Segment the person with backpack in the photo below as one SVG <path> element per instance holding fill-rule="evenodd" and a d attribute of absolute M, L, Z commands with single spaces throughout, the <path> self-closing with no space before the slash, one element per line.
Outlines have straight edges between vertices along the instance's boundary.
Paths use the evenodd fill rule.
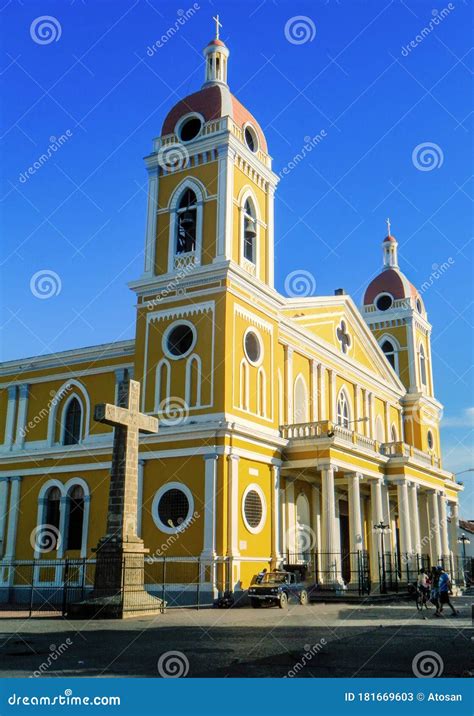
<path fill-rule="evenodd" d="M 449 606 L 452 612 L 452 616 L 456 617 L 458 613 L 452 604 L 450 600 L 450 594 L 452 594 L 452 586 L 449 574 L 445 570 L 441 568 L 438 584 L 439 592 L 439 615 L 441 615 L 443 611 L 444 606 L 447 605 Z"/>

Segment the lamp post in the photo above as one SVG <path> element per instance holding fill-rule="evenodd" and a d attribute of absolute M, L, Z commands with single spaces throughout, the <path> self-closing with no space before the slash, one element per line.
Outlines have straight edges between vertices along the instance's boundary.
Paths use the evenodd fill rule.
<path fill-rule="evenodd" d="M 384 524 L 381 519 L 380 523 L 374 525 L 374 530 L 380 530 L 381 540 L 381 545 L 382 567 L 382 586 L 381 593 L 386 593 L 386 573 L 385 569 L 384 546 L 384 532 L 389 526 L 388 524 Z"/>
<path fill-rule="evenodd" d="M 458 543 L 462 544 L 463 554 L 463 563 L 465 563 L 466 557 L 466 545 L 470 543 L 470 539 L 464 534 L 462 534 L 457 540 Z"/>

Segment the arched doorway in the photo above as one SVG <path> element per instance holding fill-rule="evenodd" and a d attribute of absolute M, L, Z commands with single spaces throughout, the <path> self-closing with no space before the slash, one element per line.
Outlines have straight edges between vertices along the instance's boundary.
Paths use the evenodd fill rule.
<path fill-rule="evenodd" d="M 296 502 L 296 538 L 295 542 L 298 560 L 306 561 L 310 561 L 311 551 L 315 548 L 314 539 L 314 533 L 310 525 L 310 508 L 308 499 L 303 492 L 298 495 Z"/>

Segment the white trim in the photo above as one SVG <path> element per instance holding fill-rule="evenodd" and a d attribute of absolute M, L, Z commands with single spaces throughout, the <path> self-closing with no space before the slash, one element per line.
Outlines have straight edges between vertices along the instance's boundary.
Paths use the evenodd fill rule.
<path fill-rule="evenodd" d="M 306 380 L 301 372 L 296 376 L 293 385 L 293 423 L 307 423 L 310 419 L 310 415 L 309 392 Z M 302 384 L 304 391 L 304 414 L 301 416 L 297 416 L 297 412 L 301 409 L 302 406 L 297 405 L 297 386 Z"/>
<path fill-rule="evenodd" d="M 348 428 L 350 424 L 353 419 L 353 406 L 346 385 L 344 384 L 339 391 L 336 402 L 335 411 L 334 422 L 343 427 Z M 343 422 L 339 424 L 339 404 L 342 399 L 344 399 L 347 405 L 348 415 L 348 426 L 345 426 Z"/>
<path fill-rule="evenodd" d="M 251 483 L 246 487 L 242 496 L 241 505 L 241 512 L 244 524 L 248 531 L 253 534 L 259 534 L 263 529 L 265 525 L 267 516 L 267 506 L 265 496 L 260 486 L 255 483 Z M 262 509 L 262 514 L 260 522 L 257 527 L 252 527 L 248 522 L 245 513 L 245 499 L 250 491 L 255 491 L 258 495 L 261 501 Z"/>
<path fill-rule="evenodd" d="M 401 350 L 400 343 L 395 337 L 388 333 L 384 333 L 382 336 L 377 339 L 377 341 L 385 356 L 386 355 L 382 348 L 383 344 L 388 341 L 392 345 L 393 351 L 394 361 L 395 365 L 393 369 L 394 369 L 397 375 L 399 375 L 399 354 Z M 386 358 L 388 362 L 388 358 Z"/>
<path fill-rule="evenodd" d="M 203 205 L 206 200 L 206 190 L 203 184 L 198 180 L 193 177 L 187 177 L 175 188 L 168 204 L 169 216 L 168 263 L 168 273 L 172 275 L 176 275 L 175 262 L 175 258 L 186 254 L 176 254 L 177 225 L 178 205 L 183 195 L 188 188 L 196 195 L 196 237 L 194 253 L 194 264 L 201 265 L 202 253 L 203 215 Z"/>
<path fill-rule="evenodd" d="M 8 393 L 7 411 L 5 429 L 5 436 L 3 445 L 5 449 L 9 450 L 12 448 L 14 439 L 14 420 L 16 412 L 17 393 L 18 389 L 16 385 L 9 385 L 7 389 Z"/>
<path fill-rule="evenodd" d="M 153 499 L 151 512 L 154 523 L 159 530 L 167 534 L 177 534 L 183 532 L 189 525 L 192 519 L 194 512 L 194 499 L 191 491 L 183 482 L 167 482 L 158 489 Z M 164 494 L 171 490 L 178 490 L 186 495 L 188 502 L 188 512 L 186 517 L 180 525 L 176 527 L 171 527 L 163 523 L 160 518 L 158 509 L 160 500 Z"/>
<path fill-rule="evenodd" d="M 67 398 L 66 405 L 73 396 L 77 397 L 81 405 L 81 438 L 80 443 L 86 440 L 89 434 L 90 414 L 90 399 L 86 388 L 82 383 L 72 377 L 64 383 L 56 392 L 49 404 L 53 406 L 49 412 L 47 436 L 47 444 L 51 446 L 62 444 L 64 429 L 63 425 L 64 421 L 64 403 L 61 407 L 62 400 L 62 396 L 69 391 L 71 386 L 75 386 L 82 395 L 82 399 L 74 392 Z M 58 409 L 61 409 L 60 434 L 60 440 L 55 442 L 55 428 Z"/>
<path fill-rule="evenodd" d="M 251 186 L 245 185 L 241 191 L 238 198 L 239 218 L 239 259 L 241 267 L 247 271 L 246 266 L 250 264 L 255 266 L 255 274 L 251 274 L 260 279 L 260 235 L 261 223 L 260 208 L 257 199 Z M 255 215 L 252 219 L 254 220 L 256 233 L 254 244 L 254 260 L 253 262 L 246 258 L 244 252 L 244 240 L 245 218 L 247 215 L 245 211 L 245 205 L 248 200 L 251 202 Z"/>
<path fill-rule="evenodd" d="M 79 431 L 79 439 L 77 444 L 81 444 L 83 441 L 84 417 L 84 406 L 80 396 L 74 392 L 68 396 L 63 405 L 61 410 L 60 429 L 60 435 L 59 444 L 65 445 L 66 429 L 66 420 L 68 407 L 72 400 L 76 399 L 80 406 L 81 411 Z"/>
<path fill-rule="evenodd" d="M 391 310 L 392 307 L 395 300 L 394 296 L 390 292 L 386 292 L 385 291 L 378 293 L 372 304 L 376 306 L 378 312 L 379 311 L 382 314 L 384 314 Z M 378 308 L 377 306 L 377 302 L 382 296 L 386 296 L 390 298 L 392 302 L 390 306 L 387 309 L 383 310 Z"/>
<path fill-rule="evenodd" d="M 242 136 L 246 147 L 252 154 L 257 155 L 260 149 L 260 142 L 257 130 L 255 126 L 252 122 L 248 121 L 242 126 Z M 253 150 L 249 147 L 245 136 L 245 132 L 247 129 L 250 131 L 255 146 Z"/>
<path fill-rule="evenodd" d="M 180 142 L 182 142 L 184 146 L 197 139 L 201 134 L 204 126 L 206 122 L 204 116 L 197 112 L 193 111 L 181 117 L 177 122 L 175 126 L 174 131 Z M 190 119 L 195 118 L 200 119 L 201 127 L 199 131 L 193 138 L 189 140 L 185 140 L 181 137 L 180 133 L 184 124 Z"/>
<path fill-rule="evenodd" d="M 258 367 L 262 364 L 264 357 L 264 347 L 262 338 L 260 332 L 253 326 L 248 326 L 244 332 L 242 341 L 244 354 L 249 364 L 254 367 Z M 260 350 L 259 355 L 256 361 L 252 360 L 249 355 L 246 348 L 245 342 L 246 338 L 249 333 L 253 333 L 257 338 Z"/>
<path fill-rule="evenodd" d="M 188 408 L 196 408 L 201 407 L 202 374 L 202 361 L 199 355 L 195 353 L 188 356 L 186 364 L 185 387 L 185 402 Z M 197 366 L 196 377 L 197 382 L 196 389 L 196 403 L 191 404 L 192 394 L 193 390 L 192 381 L 193 365 L 195 362 Z"/>

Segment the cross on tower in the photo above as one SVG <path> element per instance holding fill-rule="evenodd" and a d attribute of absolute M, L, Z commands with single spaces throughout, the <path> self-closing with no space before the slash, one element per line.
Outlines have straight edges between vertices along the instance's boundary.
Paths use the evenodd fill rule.
<path fill-rule="evenodd" d="M 341 345 L 342 353 L 346 354 L 351 344 L 351 337 L 347 331 L 346 324 L 344 320 L 342 320 L 339 327 L 337 329 L 336 334 L 339 341 Z"/>
<path fill-rule="evenodd" d="M 223 27 L 222 26 L 219 19 L 219 14 L 218 14 L 212 19 L 215 21 L 216 25 L 216 35 L 215 39 L 219 39 L 219 28 Z"/>
<path fill-rule="evenodd" d="M 95 420 L 115 427 L 114 436 L 107 522 L 106 542 L 140 542 L 137 533 L 138 466 L 138 452 L 139 432 L 156 433 L 158 429 L 158 419 L 139 412 L 140 385 L 138 381 L 129 380 L 119 384 L 119 406 L 111 404 L 99 404 L 95 406 L 94 416 Z"/>
<path fill-rule="evenodd" d="M 389 218 L 386 219 L 387 229 L 387 235 L 390 236 L 391 236 L 391 223 Z"/>

